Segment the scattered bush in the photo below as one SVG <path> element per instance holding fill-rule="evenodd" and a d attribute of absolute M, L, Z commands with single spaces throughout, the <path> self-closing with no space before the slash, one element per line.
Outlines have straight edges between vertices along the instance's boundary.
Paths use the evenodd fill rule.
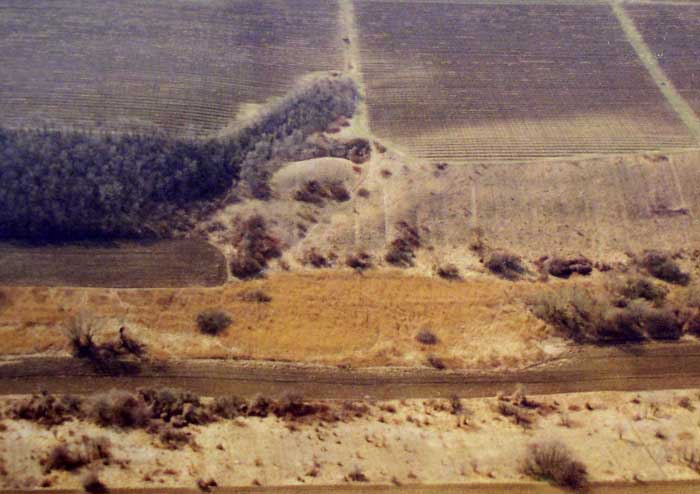
<path fill-rule="evenodd" d="M 359 467 L 355 467 L 348 475 L 348 479 L 354 482 L 369 482 L 369 479 Z"/>
<path fill-rule="evenodd" d="M 269 303 L 272 299 L 270 295 L 263 291 L 258 289 L 258 290 L 243 291 L 240 295 L 240 299 L 243 301 L 253 303 Z"/>
<path fill-rule="evenodd" d="M 652 276 L 667 282 L 682 285 L 687 285 L 690 280 L 690 275 L 682 271 L 676 262 L 668 254 L 657 251 L 646 251 L 641 260 L 641 266 Z"/>
<path fill-rule="evenodd" d="M 374 141 L 373 143 L 378 153 L 382 154 L 386 152 L 387 150 L 386 146 L 377 141 Z"/>
<path fill-rule="evenodd" d="M 346 259 L 346 265 L 349 267 L 354 269 L 359 272 L 362 272 L 373 267 L 371 256 L 365 252 L 361 252 L 357 254 L 349 255 Z"/>
<path fill-rule="evenodd" d="M 453 264 L 449 264 L 442 266 L 438 267 L 437 273 L 441 278 L 453 281 L 460 280 L 461 278 L 458 268 Z"/>
<path fill-rule="evenodd" d="M 303 265 L 310 265 L 316 268 L 326 268 L 330 266 L 329 260 L 323 255 L 315 248 L 309 248 L 304 254 L 302 261 Z"/>
<path fill-rule="evenodd" d="M 324 129 L 341 115 L 352 116 L 359 95 L 352 79 L 340 77 L 317 78 L 283 100 L 267 113 L 229 139 L 192 140 L 153 134 L 149 135 L 81 133 L 68 131 L 0 129 L 0 237 L 47 241 L 113 237 L 162 237 L 191 227 L 190 213 L 209 207 L 212 201 L 219 199 L 246 173 L 256 175 L 262 163 L 304 150 L 307 136 Z M 354 157 L 363 157 L 364 148 L 357 143 L 345 143 L 343 148 Z"/>
<path fill-rule="evenodd" d="M 529 444 L 525 461 L 524 470 L 527 475 L 540 479 L 546 479 L 561 487 L 579 490 L 585 488 L 588 482 L 588 475 L 585 465 L 573 458 L 572 454 L 563 443 L 556 441 Z"/>
<path fill-rule="evenodd" d="M 424 329 L 419 331 L 416 337 L 417 341 L 423 344 L 430 345 L 436 345 L 439 341 L 438 337 L 429 329 Z"/>
<path fill-rule="evenodd" d="M 555 257 L 548 261 L 546 265 L 546 269 L 549 274 L 556 277 L 564 278 L 568 278 L 573 274 L 588 275 L 592 272 L 593 266 L 592 262 L 588 259 L 584 257 L 579 257 L 570 259 L 566 259 Z"/>
<path fill-rule="evenodd" d="M 209 310 L 199 313 L 196 319 L 199 330 L 203 333 L 214 336 L 221 334 L 229 328 L 233 322 L 233 321 L 229 314 L 223 311 L 217 310 Z"/>
<path fill-rule="evenodd" d="M 81 417 L 83 413 L 83 402 L 81 398 L 71 395 L 63 395 L 59 397 L 43 392 L 23 399 L 16 403 L 11 409 L 10 414 L 12 418 L 26 420 L 39 423 L 48 426 L 52 426 L 59 425 L 74 418 Z"/>
<path fill-rule="evenodd" d="M 181 390 L 169 388 L 161 389 L 143 389 L 139 391 L 139 396 L 150 410 L 150 414 L 153 419 L 158 419 L 171 424 L 175 427 L 184 427 L 188 425 L 200 425 L 210 423 L 213 419 L 209 409 L 202 404 L 199 397 L 193 393 Z"/>
<path fill-rule="evenodd" d="M 420 235 L 416 227 L 410 225 L 404 221 L 400 221 L 397 226 L 399 230 L 399 236 L 391 242 L 389 250 L 385 256 L 385 260 L 390 264 L 401 267 L 410 267 L 414 265 L 415 254 L 415 250 L 421 247 L 421 240 Z"/>
<path fill-rule="evenodd" d="M 217 397 L 212 404 L 212 413 L 221 418 L 228 419 L 232 419 L 241 416 L 246 416 L 249 410 L 248 403 L 246 400 L 236 396 L 223 396 L 221 397 Z"/>
<path fill-rule="evenodd" d="M 642 325 L 648 336 L 653 339 L 658 340 L 677 340 L 682 336 L 683 332 L 682 324 L 678 317 L 672 310 L 665 308 L 648 308 L 643 313 Z"/>
<path fill-rule="evenodd" d="M 194 446 L 195 444 L 192 434 L 180 429 L 176 429 L 171 426 L 166 426 L 161 431 L 158 437 L 161 444 L 164 448 L 171 450 L 179 450 L 186 446 Z"/>
<path fill-rule="evenodd" d="M 485 263 L 486 267 L 493 273 L 507 280 L 516 280 L 526 271 L 522 264 L 520 257 L 510 253 L 502 251 L 498 251 L 493 253 Z"/>
<path fill-rule="evenodd" d="M 318 411 L 317 407 L 304 401 L 302 396 L 294 394 L 290 394 L 272 406 L 272 411 L 277 417 L 298 418 L 314 414 Z"/>
<path fill-rule="evenodd" d="M 368 199 L 370 195 L 370 191 L 365 188 L 361 188 L 357 190 L 357 194 L 358 196 L 366 199 L 367 197 Z"/>

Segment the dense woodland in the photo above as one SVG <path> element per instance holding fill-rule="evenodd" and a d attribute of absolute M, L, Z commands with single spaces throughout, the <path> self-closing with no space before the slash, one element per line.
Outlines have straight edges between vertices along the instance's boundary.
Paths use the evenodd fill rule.
<path fill-rule="evenodd" d="M 203 208 L 230 190 L 243 176 L 258 177 L 257 170 L 276 157 L 293 155 L 303 148 L 306 136 L 325 128 L 338 117 L 352 115 L 357 97 L 355 86 L 350 79 L 336 77 L 315 80 L 281 101 L 268 112 L 230 138 L 204 140 L 182 139 L 164 135 L 98 134 L 64 131 L 0 129 L 0 237 L 40 241 L 57 241 L 95 238 L 166 237 L 187 226 L 187 217 L 192 211 Z"/>

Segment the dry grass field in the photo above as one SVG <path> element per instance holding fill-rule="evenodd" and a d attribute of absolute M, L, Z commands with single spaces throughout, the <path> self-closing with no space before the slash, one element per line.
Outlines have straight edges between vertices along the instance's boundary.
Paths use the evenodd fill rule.
<path fill-rule="evenodd" d="M 146 343 L 154 356 L 183 358 L 232 357 L 301 361 L 310 363 L 368 365 L 425 365 L 428 354 L 439 356 L 451 367 L 517 367 L 544 358 L 543 344 L 550 331 L 526 309 L 519 297 L 533 288 L 527 283 L 514 284 L 500 280 L 482 279 L 457 284 L 438 279 L 404 276 L 400 273 L 359 275 L 348 271 L 302 275 L 280 273 L 267 279 L 212 288 L 198 288 L 135 290 L 31 287 L 2 288 L 3 302 L 0 308 L 0 356 L 68 350 L 68 345 L 62 329 L 74 315 L 84 310 L 91 312 L 109 335 L 123 324 Z M 199 334 L 196 322 L 197 315 L 205 309 L 222 309 L 231 315 L 233 323 L 225 334 L 215 337 Z M 436 345 L 424 345 L 415 340 L 422 329 L 431 329 L 441 341 Z M 259 289 L 272 298 L 270 302 L 262 303 L 246 300 L 246 294 Z"/>
<path fill-rule="evenodd" d="M 136 129 L 194 135 L 213 133 L 230 123 L 245 105 L 263 103 L 290 90 L 296 80 L 309 72 L 342 68 L 342 44 L 336 2 L 321 0 L 244 0 L 178 1 L 108 0 L 74 1 L 12 0 L 0 6 L 0 124 L 13 127 L 41 126 L 117 130 Z"/>
<path fill-rule="evenodd" d="M 191 240 L 177 240 L 147 243 L 119 242 L 112 244 L 92 244 L 59 246 L 16 246 L 0 243 L 0 285 L 95 286 L 131 288 L 155 287 L 208 286 L 223 284 L 227 279 L 227 270 L 224 257 L 217 249 L 203 241 Z"/>
<path fill-rule="evenodd" d="M 355 6 L 359 34 L 362 72 L 367 93 L 370 127 L 378 135 L 418 157 L 436 161 L 456 162 L 518 159 L 573 155 L 583 153 L 619 153 L 628 151 L 693 145 L 690 134 L 664 99 L 627 40 L 609 5 L 560 3 L 522 4 L 384 2 L 357 0 Z"/>
<path fill-rule="evenodd" d="M 641 4 L 631 3 L 624 6 L 634 20 L 645 41 L 657 58 L 658 62 L 681 94 L 696 112 L 700 112 L 700 78 L 697 73 L 700 68 L 700 43 L 698 43 L 698 34 L 700 30 L 700 5 L 691 3 L 679 4 Z"/>

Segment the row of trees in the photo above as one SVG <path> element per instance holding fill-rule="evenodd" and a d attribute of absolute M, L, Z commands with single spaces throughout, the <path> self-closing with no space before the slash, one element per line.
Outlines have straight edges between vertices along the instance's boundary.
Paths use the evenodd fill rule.
<path fill-rule="evenodd" d="M 242 175 L 256 176 L 255 170 L 277 156 L 296 152 L 310 133 L 324 129 L 341 115 L 350 116 L 354 111 L 357 94 L 352 80 L 336 77 L 315 80 L 281 101 L 268 112 L 230 138 L 202 140 L 172 138 L 166 135 L 98 134 L 62 131 L 0 129 L 0 238 L 12 238 L 36 241 L 54 241 L 93 238 L 138 237 L 167 237 L 178 229 L 188 228 L 188 214 L 209 204 L 236 184 Z"/>

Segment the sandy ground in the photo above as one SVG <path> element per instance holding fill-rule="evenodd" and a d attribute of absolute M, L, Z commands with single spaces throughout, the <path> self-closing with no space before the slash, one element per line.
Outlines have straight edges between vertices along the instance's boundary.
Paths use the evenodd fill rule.
<path fill-rule="evenodd" d="M 0 309 L 0 355 L 66 352 L 68 343 L 62 330 L 75 314 L 88 310 L 105 335 L 113 334 L 122 325 L 147 344 L 152 357 L 230 357 L 303 361 L 311 363 L 366 365 L 425 365 L 428 355 L 440 356 L 451 368 L 474 367 L 520 367 L 563 351 L 563 343 L 550 338 L 553 332 L 531 314 L 522 299 L 536 287 L 530 282 L 513 283 L 483 276 L 461 282 L 405 275 L 400 272 L 357 274 L 349 270 L 273 275 L 266 279 L 211 288 L 121 290 L 117 289 L 28 287 L 1 288 L 5 300 Z M 235 322 L 224 335 L 214 337 L 199 334 L 195 318 L 203 309 L 220 309 L 230 313 Z M 431 329 L 440 340 L 436 345 L 421 345 L 414 337 L 423 329 Z M 244 294 L 259 289 L 271 297 L 269 304 L 244 301 Z"/>
<path fill-rule="evenodd" d="M 7 475 L 0 476 L 0 488 L 31 488 L 48 478 L 52 488 L 78 488 L 82 472 L 99 466 L 83 467 L 76 473 L 56 471 L 44 476 L 39 462 L 53 446 L 63 442 L 79 441 L 82 436 L 109 438 L 114 459 L 109 466 L 100 466 L 100 478 L 110 486 L 129 487 L 156 486 L 192 486 L 200 479 L 214 479 L 220 485 L 254 485 L 336 484 L 348 482 L 348 474 L 357 468 L 373 483 L 426 483 L 503 482 L 525 480 L 521 465 L 528 444 L 551 439 L 562 440 L 587 467 L 592 481 L 697 479 L 698 474 L 682 461 L 683 453 L 700 447 L 697 425 L 700 394 L 698 390 L 641 393 L 591 393 L 529 397 L 542 404 L 539 410 L 533 410 L 534 423 L 530 426 L 517 425 L 499 412 L 497 398 L 462 400 L 464 411 L 454 416 L 448 400 L 413 400 L 371 403 L 367 415 L 335 423 L 291 422 L 272 417 L 237 419 L 204 426 L 188 426 L 197 445 L 174 450 L 164 449 L 155 437 L 140 430 L 103 429 L 93 424 L 72 422 L 49 428 L 24 421 L 3 419 L 0 440 L 0 457 Z M 683 407 L 678 404 L 687 397 Z"/>

